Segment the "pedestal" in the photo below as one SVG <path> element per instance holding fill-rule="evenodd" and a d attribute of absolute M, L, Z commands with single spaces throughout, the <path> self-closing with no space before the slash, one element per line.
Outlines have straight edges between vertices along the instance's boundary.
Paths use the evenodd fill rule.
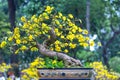
<path fill-rule="evenodd" d="M 40 77 L 40 79 L 38 80 L 95 80 L 95 73 L 93 69 L 94 68 L 57 68 L 53 69 L 39 68 L 38 70 L 38 74 Z"/>

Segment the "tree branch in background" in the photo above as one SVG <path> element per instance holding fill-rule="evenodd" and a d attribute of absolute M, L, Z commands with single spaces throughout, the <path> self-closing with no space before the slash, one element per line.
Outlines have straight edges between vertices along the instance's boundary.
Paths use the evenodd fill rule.
<path fill-rule="evenodd" d="M 86 27 L 89 33 L 90 33 L 90 0 L 87 0 L 86 5 Z"/>

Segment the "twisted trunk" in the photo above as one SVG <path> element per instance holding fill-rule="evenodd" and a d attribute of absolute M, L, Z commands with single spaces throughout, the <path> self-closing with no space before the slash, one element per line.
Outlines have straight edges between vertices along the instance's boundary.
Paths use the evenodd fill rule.
<path fill-rule="evenodd" d="M 74 66 L 80 66 L 81 68 L 82 65 L 80 61 L 80 60 L 75 59 L 63 53 L 61 53 L 49 50 L 50 49 L 46 49 L 44 45 L 37 43 L 38 49 L 39 47 L 39 52 L 43 55 L 53 58 L 53 57 L 57 57 L 59 59 L 64 61 L 65 63 L 65 65 Z"/>

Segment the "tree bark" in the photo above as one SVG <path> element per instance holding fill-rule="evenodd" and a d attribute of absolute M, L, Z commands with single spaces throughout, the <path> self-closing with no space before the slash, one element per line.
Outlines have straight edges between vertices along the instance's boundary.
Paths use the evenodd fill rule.
<path fill-rule="evenodd" d="M 81 60 L 77 60 L 63 53 L 52 51 L 48 49 L 46 49 L 44 45 L 40 44 L 37 42 L 37 45 L 39 49 L 39 52 L 43 55 L 53 58 L 53 57 L 57 57 L 59 59 L 64 61 L 65 63 L 65 65 L 74 66 L 78 66 L 82 67 L 82 65 L 80 61 Z"/>
<path fill-rule="evenodd" d="M 15 12 L 16 10 L 14 0 L 7 0 L 8 2 L 8 6 L 9 14 L 9 18 L 11 27 L 11 31 L 13 31 L 16 25 L 15 24 L 15 15 L 16 17 Z"/>
<path fill-rule="evenodd" d="M 16 9 L 15 2 L 14 0 L 7 0 L 8 4 L 9 16 L 10 23 L 11 29 L 11 31 L 14 31 L 14 29 L 16 26 L 15 21 L 16 15 L 15 11 L 16 13 Z M 10 62 L 12 66 L 14 71 L 15 71 L 15 76 L 19 77 L 19 70 L 18 61 L 19 63 L 18 59 L 18 55 L 14 54 L 15 50 L 15 46 L 14 45 L 13 49 L 14 47 L 13 52 L 10 57 Z"/>
<path fill-rule="evenodd" d="M 105 45 L 103 45 L 103 53 L 102 54 L 104 63 L 107 67 L 109 70 L 110 67 L 108 62 L 108 58 L 107 54 L 108 56 L 107 49 L 108 47 L 112 42 L 119 33 L 120 35 L 120 30 L 114 31 L 114 30 L 113 28 L 114 33 L 112 37 L 109 39 Z"/>
<path fill-rule="evenodd" d="M 90 33 L 90 0 L 87 0 L 86 5 L 86 27 L 89 33 Z"/>
<path fill-rule="evenodd" d="M 108 61 L 108 57 L 107 54 L 108 56 L 107 51 L 107 47 L 103 47 L 103 53 L 102 51 L 103 61 L 105 65 L 106 65 L 108 69 L 110 68 L 109 65 Z"/>

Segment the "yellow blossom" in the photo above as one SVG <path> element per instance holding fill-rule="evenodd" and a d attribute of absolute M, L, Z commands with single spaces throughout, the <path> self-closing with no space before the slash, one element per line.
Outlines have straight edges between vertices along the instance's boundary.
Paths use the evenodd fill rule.
<path fill-rule="evenodd" d="M 78 31 L 80 32 L 84 31 L 80 28 L 78 28 Z"/>
<path fill-rule="evenodd" d="M 46 6 L 46 7 L 45 11 L 50 14 L 54 8 L 49 6 Z"/>
<path fill-rule="evenodd" d="M 62 34 L 61 38 L 63 39 L 64 37 Z"/>
<path fill-rule="evenodd" d="M 66 53 L 68 53 L 68 50 L 66 49 L 63 51 Z"/>
<path fill-rule="evenodd" d="M 62 13 L 60 12 L 58 14 L 60 19 L 62 17 Z"/>
<path fill-rule="evenodd" d="M 55 23 L 58 25 L 61 23 L 57 20 L 55 20 Z"/>
<path fill-rule="evenodd" d="M 20 44 L 21 42 L 20 38 L 19 40 L 18 38 L 16 41 L 16 44 Z"/>
<path fill-rule="evenodd" d="M 9 37 L 8 40 L 8 41 L 12 41 L 13 39 L 13 37 Z"/>
<path fill-rule="evenodd" d="M 27 43 L 27 40 L 22 40 L 22 43 L 25 44 Z"/>
<path fill-rule="evenodd" d="M 85 40 L 88 41 L 91 39 L 88 37 L 86 37 Z"/>
<path fill-rule="evenodd" d="M 33 40 L 33 36 L 31 35 L 29 35 L 29 40 L 32 41 Z"/>
<path fill-rule="evenodd" d="M 52 64 L 56 64 L 57 62 L 58 61 L 54 60 L 53 59 Z"/>
<path fill-rule="evenodd" d="M 78 45 L 71 43 L 69 44 L 70 48 L 76 48 L 76 46 Z"/>
<path fill-rule="evenodd" d="M 49 49 L 53 51 L 54 49 L 55 48 L 51 48 Z"/>
<path fill-rule="evenodd" d="M 27 47 L 23 45 L 20 49 L 23 51 L 27 49 Z"/>
<path fill-rule="evenodd" d="M 66 19 L 65 15 L 64 17 L 63 15 L 62 20 L 65 21 Z"/>
<path fill-rule="evenodd" d="M 57 44 L 55 47 L 56 52 L 57 51 L 61 51 L 61 46 L 60 48 Z"/>
<path fill-rule="evenodd" d="M 27 21 L 26 20 L 26 19 L 23 15 L 21 18 L 22 23 L 23 22 Z"/>
<path fill-rule="evenodd" d="M 14 30 L 14 34 L 20 33 L 19 32 L 19 28 L 17 26 Z"/>
<path fill-rule="evenodd" d="M 36 18 L 34 18 L 34 22 L 37 23 L 38 23 L 38 19 Z"/>
<path fill-rule="evenodd" d="M 97 75 L 95 76 L 96 78 L 96 80 L 102 80 L 100 79 L 105 80 L 118 80 L 119 77 L 111 72 L 108 71 L 106 67 L 106 66 L 103 65 L 102 62 L 94 62 L 89 65 L 93 68 L 94 68 L 95 71 Z"/>
<path fill-rule="evenodd" d="M 83 30 L 83 34 L 86 34 L 87 36 L 88 32 L 87 30 Z"/>
<path fill-rule="evenodd" d="M 68 17 L 72 19 L 73 19 L 73 15 L 72 14 L 68 14 Z"/>
<path fill-rule="evenodd" d="M 98 42 L 98 46 L 102 46 L 100 42 Z"/>
<path fill-rule="evenodd" d="M 18 48 L 15 52 L 15 54 L 18 54 L 19 50 Z"/>
<path fill-rule="evenodd" d="M 68 43 L 65 43 L 65 46 L 68 46 Z"/>
<path fill-rule="evenodd" d="M 32 46 L 31 51 L 38 51 L 38 48 L 34 47 L 33 48 Z"/>
<path fill-rule="evenodd" d="M 88 47 L 88 43 L 83 43 L 83 47 Z"/>
<path fill-rule="evenodd" d="M 30 67 L 34 67 L 40 63 L 37 61 L 35 61 L 31 63 L 30 66 Z"/>
<path fill-rule="evenodd" d="M 90 46 L 94 46 L 94 44 L 95 46 L 94 41 L 91 41 L 89 42 Z"/>
<path fill-rule="evenodd" d="M 56 40 L 55 43 L 56 44 L 60 44 L 60 41 Z"/>
<path fill-rule="evenodd" d="M 7 43 L 6 41 L 2 41 L 0 45 L 1 48 L 5 47 Z"/>

